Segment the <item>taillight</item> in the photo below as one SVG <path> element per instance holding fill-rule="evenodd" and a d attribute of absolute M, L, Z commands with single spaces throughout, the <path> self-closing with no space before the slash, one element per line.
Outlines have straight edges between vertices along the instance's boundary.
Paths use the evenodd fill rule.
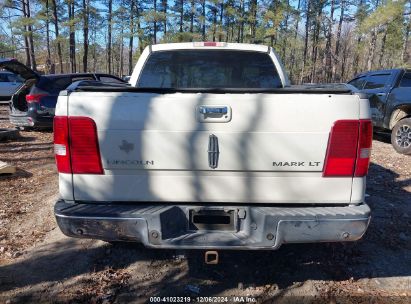
<path fill-rule="evenodd" d="M 70 156 L 69 142 L 68 123 L 68 116 L 55 116 L 53 121 L 54 141 L 54 151 L 57 168 L 58 172 L 63 173 L 72 173 L 71 167 Z"/>
<path fill-rule="evenodd" d="M 371 120 L 360 120 L 359 133 L 359 139 L 357 157 L 355 173 L 354 175 L 358 177 L 367 176 L 370 161 L 371 153 L 372 139 L 373 129 Z"/>
<path fill-rule="evenodd" d="M 359 177 L 367 175 L 370 157 L 370 153 L 372 138 L 372 125 L 370 120 L 340 120 L 335 122 L 330 134 L 324 168 L 323 175 L 325 177 L 340 177 L 355 176 Z"/>
<path fill-rule="evenodd" d="M 29 103 L 39 103 L 41 98 L 45 96 L 47 96 L 47 94 L 28 94 L 30 95 L 26 95 L 26 102 Z"/>
<path fill-rule="evenodd" d="M 62 173 L 85 174 L 103 174 L 103 170 L 100 155 L 98 143 L 97 131 L 95 123 L 91 118 L 85 117 L 69 117 L 55 116 L 54 121 L 55 131 L 54 135 L 55 141 L 55 152 L 58 171 Z M 66 123 L 66 131 L 62 128 L 58 128 L 60 123 L 65 119 Z M 67 136 L 63 136 L 60 132 L 66 132 Z M 67 140 L 62 140 L 63 138 Z"/>
<path fill-rule="evenodd" d="M 85 117 L 69 117 L 70 150 L 73 173 L 94 174 L 103 174 L 97 136 L 97 131 L 95 123 L 91 118 Z"/>

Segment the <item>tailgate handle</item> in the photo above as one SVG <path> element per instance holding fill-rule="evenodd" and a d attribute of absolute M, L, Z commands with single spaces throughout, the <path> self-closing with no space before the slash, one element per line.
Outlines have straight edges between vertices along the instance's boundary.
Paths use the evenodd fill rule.
<path fill-rule="evenodd" d="M 228 113 L 228 108 L 226 107 L 208 107 L 202 106 L 200 107 L 199 108 L 199 112 L 202 114 L 206 115 L 219 114 L 224 115 Z"/>

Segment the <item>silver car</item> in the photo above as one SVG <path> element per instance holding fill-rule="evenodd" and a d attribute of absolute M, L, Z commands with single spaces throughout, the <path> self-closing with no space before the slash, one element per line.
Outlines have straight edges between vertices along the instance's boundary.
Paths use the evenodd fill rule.
<path fill-rule="evenodd" d="M 8 101 L 10 100 L 12 95 L 20 88 L 23 83 L 23 80 L 17 75 L 10 72 L 2 71 L 0 71 L 0 101 Z"/>

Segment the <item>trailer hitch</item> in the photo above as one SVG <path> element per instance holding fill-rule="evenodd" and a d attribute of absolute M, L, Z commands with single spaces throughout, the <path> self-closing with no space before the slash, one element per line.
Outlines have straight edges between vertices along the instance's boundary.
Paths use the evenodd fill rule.
<path fill-rule="evenodd" d="M 205 254 L 205 263 L 208 264 L 215 265 L 219 263 L 219 255 L 217 251 L 206 251 Z"/>

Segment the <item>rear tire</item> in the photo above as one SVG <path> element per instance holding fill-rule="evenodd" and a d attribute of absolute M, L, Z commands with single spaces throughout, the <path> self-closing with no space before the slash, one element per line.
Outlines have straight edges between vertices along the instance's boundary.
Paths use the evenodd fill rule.
<path fill-rule="evenodd" d="M 404 118 L 397 122 L 393 129 L 392 128 L 391 138 L 391 142 L 395 150 L 399 153 L 408 155 L 411 154 L 411 118 Z"/>

